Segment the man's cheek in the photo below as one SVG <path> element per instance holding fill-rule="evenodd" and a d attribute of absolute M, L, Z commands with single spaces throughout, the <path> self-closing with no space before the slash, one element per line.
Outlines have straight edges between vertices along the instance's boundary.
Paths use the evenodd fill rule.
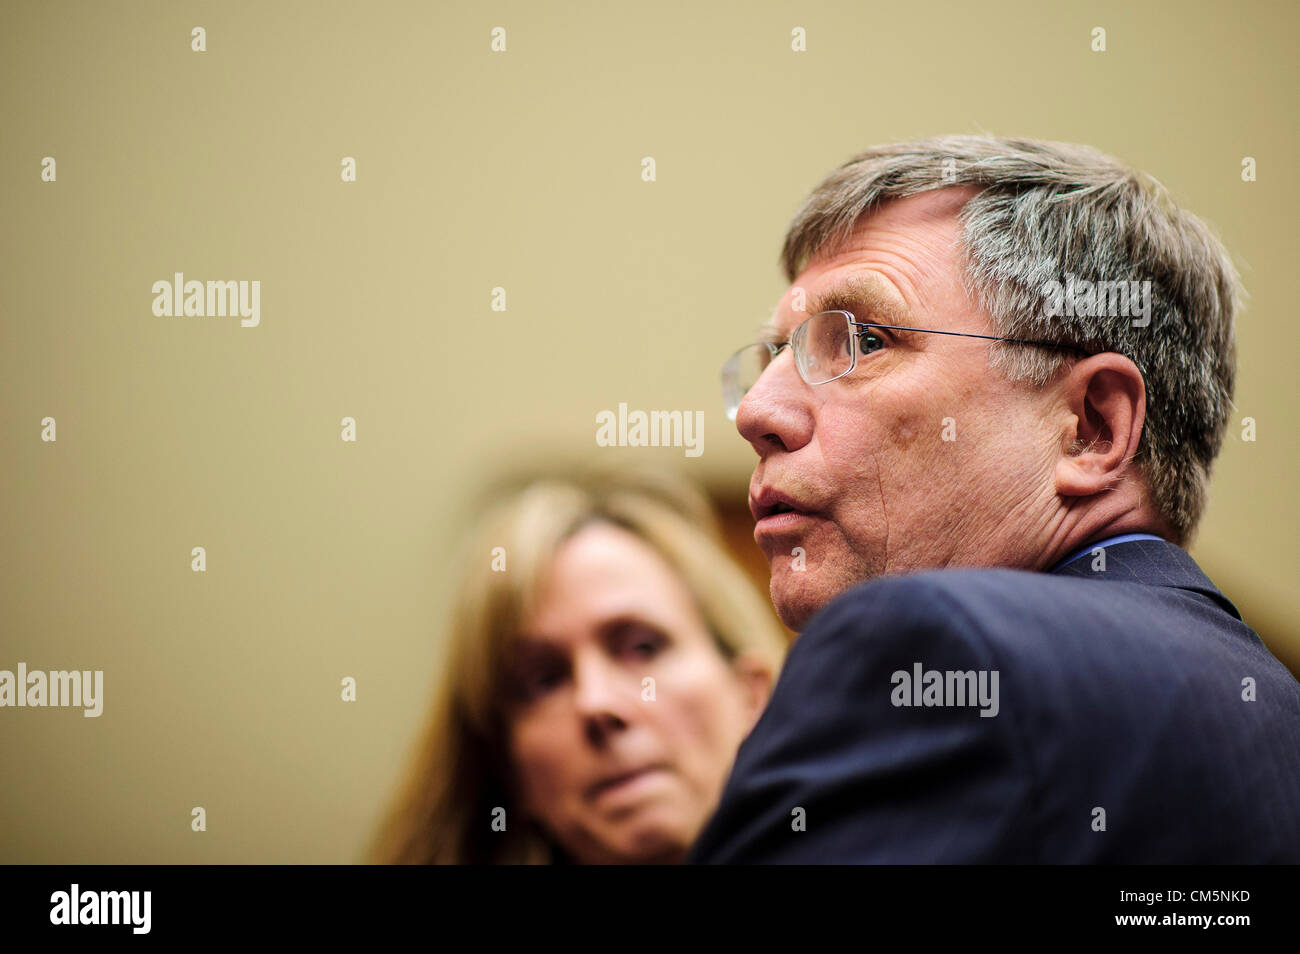
<path fill-rule="evenodd" d="M 933 407 L 919 401 L 915 410 L 896 415 L 886 425 L 882 421 L 879 430 L 879 446 L 877 451 L 880 455 L 908 460 L 927 453 L 941 438 L 946 419 L 955 419 L 956 409 L 946 408 L 941 403 Z"/>

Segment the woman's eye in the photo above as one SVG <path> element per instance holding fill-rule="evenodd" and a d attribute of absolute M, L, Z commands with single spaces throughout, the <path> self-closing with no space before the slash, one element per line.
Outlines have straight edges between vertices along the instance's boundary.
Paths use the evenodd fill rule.
<path fill-rule="evenodd" d="M 667 641 L 661 632 L 652 627 L 634 625 L 624 627 L 619 634 L 619 646 L 623 652 L 635 658 L 646 659 L 653 657 L 664 647 Z"/>
<path fill-rule="evenodd" d="M 859 335 L 859 347 L 862 354 L 870 354 L 884 347 L 884 342 L 882 338 L 870 332 Z"/>
<path fill-rule="evenodd" d="M 563 675 L 561 671 L 557 669 L 545 670 L 536 674 L 533 680 L 533 686 L 543 689 L 549 689 L 555 687 L 562 681 Z"/>
<path fill-rule="evenodd" d="M 637 655 L 648 658 L 654 655 L 661 646 L 657 641 L 649 639 L 644 639 L 637 642 L 633 645 L 633 650 Z"/>
<path fill-rule="evenodd" d="M 523 666 L 516 676 L 516 683 L 523 698 L 533 698 L 550 692 L 560 686 L 566 677 L 566 668 L 562 663 L 541 661 Z"/>

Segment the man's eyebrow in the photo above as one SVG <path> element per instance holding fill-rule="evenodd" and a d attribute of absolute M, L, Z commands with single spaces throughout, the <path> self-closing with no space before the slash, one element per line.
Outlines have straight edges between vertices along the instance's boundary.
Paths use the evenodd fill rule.
<path fill-rule="evenodd" d="M 915 326 L 906 307 L 884 294 L 876 280 L 861 276 L 848 279 L 827 290 L 812 296 L 807 311 L 797 316 L 796 324 L 819 312 L 838 310 L 849 311 L 859 322 L 899 326 Z M 758 340 L 776 343 L 785 340 L 779 329 L 779 316 L 775 313 L 757 330 Z M 909 332 L 902 332 L 905 339 L 915 337 Z"/>
<path fill-rule="evenodd" d="M 811 298 L 808 309 L 810 315 L 825 311 L 842 310 L 851 312 L 858 321 L 869 322 L 873 320 L 882 324 L 897 325 L 910 325 L 908 309 L 883 293 L 876 281 L 863 277 L 848 280 Z"/>

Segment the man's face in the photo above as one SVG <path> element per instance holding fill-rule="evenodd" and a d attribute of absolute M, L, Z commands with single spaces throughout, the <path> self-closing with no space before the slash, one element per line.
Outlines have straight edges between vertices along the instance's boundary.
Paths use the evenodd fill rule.
<path fill-rule="evenodd" d="M 1056 502 L 1051 473 L 1061 434 L 1051 426 L 1050 388 L 1040 394 L 1008 381 L 989 367 L 991 342 L 975 338 L 879 331 L 880 347 L 859 357 L 850 375 L 813 387 L 800 378 L 789 348 L 782 350 L 741 402 L 735 423 L 760 456 L 750 483 L 750 503 L 756 517 L 755 539 L 769 559 L 772 601 L 785 624 L 797 631 L 836 594 L 874 575 L 953 565 L 1034 567 L 1043 535 L 1050 532 Z M 956 187 L 889 202 L 863 222 L 845 246 L 810 262 L 781 300 L 773 319 L 775 340 L 788 340 L 795 327 L 818 310 L 843 307 L 861 321 L 994 335 L 992 320 L 971 301 L 962 286 L 956 213 L 973 192 Z M 784 495 L 801 514 L 766 515 L 772 491 Z M 848 280 L 861 286 L 848 302 L 823 298 Z"/>

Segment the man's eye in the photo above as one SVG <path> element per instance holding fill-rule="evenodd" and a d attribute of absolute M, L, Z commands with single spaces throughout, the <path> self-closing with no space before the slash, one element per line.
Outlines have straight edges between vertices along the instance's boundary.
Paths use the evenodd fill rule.
<path fill-rule="evenodd" d="M 859 348 L 861 354 L 870 354 L 884 347 L 884 342 L 881 337 L 871 332 L 863 333 L 859 336 Z"/>

